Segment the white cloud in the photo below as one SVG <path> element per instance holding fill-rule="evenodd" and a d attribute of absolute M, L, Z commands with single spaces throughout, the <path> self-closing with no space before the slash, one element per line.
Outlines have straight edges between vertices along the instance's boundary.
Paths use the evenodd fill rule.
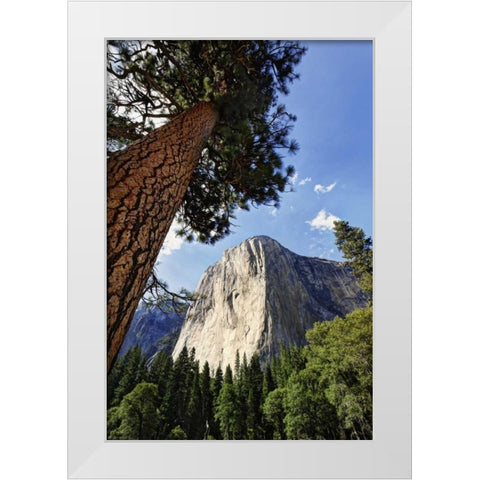
<path fill-rule="evenodd" d="M 172 254 L 174 250 L 179 250 L 183 243 L 183 239 L 175 234 L 175 230 L 177 230 L 180 226 L 178 222 L 174 220 L 168 232 L 161 249 L 159 256 L 159 258 L 162 256 L 168 256 Z"/>
<path fill-rule="evenodd" d="M 324 186 L 320 184 L 318 184 L 314 186 L 314 190 L 317 194 L 320 193 L 324 194 L 329 192 L 336 186 L 336 182 L 335 182 L 328 186 Z"/>
<path fill-rule="evenodd" d="M 336 216 L 332 214 L 328 213 L 323 209 L 318 212 L 315 218 L 309 221 L 305 221 L 311 226 L 312 231 L 315 229 L 323 231 L 328 230 L 333 230 L 335 221 L 339 221 L 341 219 Z"/>
<path fill-rule="evenodd" d="M 270 210 L 270 214 L 275 217 L 277 213 L 278 210 L 276 208 L 272 208 L 274 209 Z"/>
<path fill-rule="evenodd" d="M 307 177 L 303 179 L 299 182 L 299 185 L 305 185 L 307 182 L 311 182 L 312 178 L 311 177 Z"/>
<path fill-rule="evenodd" d="M 291 178 L 290 180 L 293 186 L 294 185 L 295 185 L 298 178 L 298 174 L 296 171 Z"/>

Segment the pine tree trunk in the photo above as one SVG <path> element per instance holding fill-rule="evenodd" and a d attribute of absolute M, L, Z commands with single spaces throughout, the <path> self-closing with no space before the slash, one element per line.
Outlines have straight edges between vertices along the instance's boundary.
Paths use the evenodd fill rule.
<path fill-rule="evenodd" d="M 168 123 L 121 151 L 117 152 L 108 160 L 107 173 L 107 369 L 110 370 L 121 346 L 165 238 L 190 182 L 195 167 L 217 120 L 218 115 L 213 103 L 200 102 Z"/>

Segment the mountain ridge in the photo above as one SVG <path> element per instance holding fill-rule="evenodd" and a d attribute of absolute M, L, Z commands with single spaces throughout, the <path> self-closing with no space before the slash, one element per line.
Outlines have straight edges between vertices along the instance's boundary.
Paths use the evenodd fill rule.
<path fill-rule="evenodd" d="M 161 350 L 168 354 L 172 354 L 173 348 L 169 348 L 168 344 L 164 345 L 161 340 L 176 333 L 174 332 L 179 332 L 185 316 L 172 310 L 171 312 L 163 311 L 159 308 L 148 307 L 144 302 L 140 302 L 126 336 L 119 352 L 119 357 L 124 356 L 129 349 L 137 345 L 141 348 L 143 354 L 148 359 Z"/>
<path fill-rule="evenodd" d="M 263 234 L 248 238 L 239 244 L 224 251 L 220 260 L 206 269 L 199 282 L 196 290 L 197 298 L 188 311 L 173 352 L 174 359 L 178 356 L 183 347 L 195 348 L 197 358 L 201 364 L 207 361 L 214 369 L 220 364 L 224 369 L 227 364 L 233 365 L 237 350 L 248 357 L 258 352 L 262 363 L 279 352 L 281 344 L 305 344 L 305 330 L 311 328 L 315 321 L 331 320 L 336 316 L 343 316 L 356 308 L 365 306 L 366 298 L 346 265 L 341 262 L 299 255 L 284 247 L 276 240 Z"/>

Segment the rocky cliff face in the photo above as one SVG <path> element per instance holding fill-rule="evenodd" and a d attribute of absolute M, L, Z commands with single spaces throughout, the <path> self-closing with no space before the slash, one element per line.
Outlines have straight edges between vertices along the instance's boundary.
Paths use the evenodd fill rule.
<path fill-rule="evenodd" d="M 160 349 L 166 353 L 171 354 L 173 349 L 172 340 L 175 342 L 184 319 L 184 315 L 177 314 L 175 311 L 169 312 L 164 312 L 158 308 L 148 308 L 141 302 L 137 309 L 119 353 L 120 357 L 124 355 L 129 349 L 136 345 L 139 345 L 147 359 L 152 356 Z"/>
<path fill-rule="evenodd" d="M 242 358 L 244 352 L 248 358 L 257 351 L 262 362 L 268 358 L 279 353 L 281 344 L 305 344 L 305 330 L 311 328 L 314 322 L 333 319 L 337 315 L 341 316 L 365 304 L 365 299 L 357 283 L 342 263 L 297 255 L 280 245 L 277 241 L 265 236 L 255 236 L 232 248 L 225 251 L 220 261 L 208 268 L 202 276 L 196 289 L 199 299 L 189 309 L 173 353 L 175 359 L 185 345 L 190 350 L 193 346 L 201 366 L 207 360 L 213 369 L 220 365 L 225 368 L 228 363 L 233 367 L 237 350 Z"/>

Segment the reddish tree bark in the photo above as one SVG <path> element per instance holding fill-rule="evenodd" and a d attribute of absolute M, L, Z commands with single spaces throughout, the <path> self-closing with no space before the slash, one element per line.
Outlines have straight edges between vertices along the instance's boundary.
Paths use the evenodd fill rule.
<path fill-rule="evenodd" d="M 133 143 L 124 150 L 114 153 L 108 161 L 107 172 L 107 370 L 111 369 L 121 346 L 165 238 L 186 191 L 203 149 L 217 121 L 218 114 L 213 103 L 200 102 L 165 125 L 155 130 L 142 139 Z"/>

